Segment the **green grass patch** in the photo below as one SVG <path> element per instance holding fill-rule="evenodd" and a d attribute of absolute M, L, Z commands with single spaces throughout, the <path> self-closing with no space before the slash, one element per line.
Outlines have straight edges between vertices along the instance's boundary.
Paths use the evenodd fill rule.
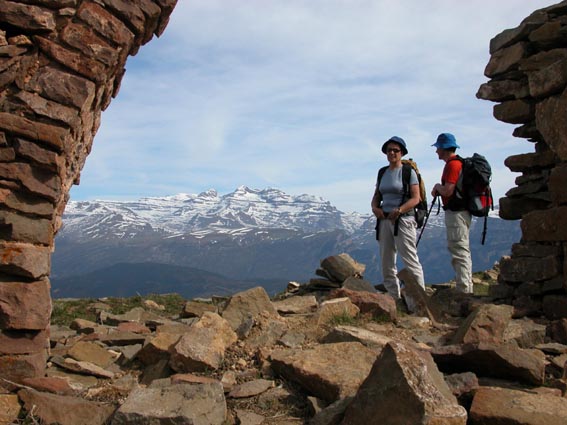
<path fill-rule="evenodd" d="M 55 325 L 65 326 L 69 326 L 75 318 L 79 318 L 92 321 L 96 321 L 96 313 L 93 309 L 92 311 L 87 307 L 96 301 L 92 299 L 82 299 L 64 300 L 66 299 L 59 300 L 55 299 L 53 302 L 53 307 L 51 317 L 51 323 Z"/>
<path fill-rule="evenodd" d="M 155 310 L 156 314 L 167 316 L 177 315 L 181 312 L 186 301 L 180 294 L 152 294 L 144 297 L 140 296 L 136 296 L 125 298 L 119 298 L 111 297 L 97 300 L 93 299 L 57 299 L 53 300 L 53 308 L 51 318 L 51 323 L 55 325 L 65 326 L 69 326 L 73 320 L 78 318 L 95 322 L 97 318 L 97 311 L 103 305 L 109 306 L 103 310 L 116 315 L 123 314 L 137 307 L 141 307 L 149 311 L 153 311 L 144 305 L 144 300 L 151 300 L 164 307 L 164 310 Z"/>
<path fill-rule="evenodd" d="M 330 324 L 334 326 L 343 325 L 347 325 L 354 326 L 358 325 L 359 321 L 358 317 L 353 317 L 345 311 L 340 314 L 333 316 L 329 322 Z"/>

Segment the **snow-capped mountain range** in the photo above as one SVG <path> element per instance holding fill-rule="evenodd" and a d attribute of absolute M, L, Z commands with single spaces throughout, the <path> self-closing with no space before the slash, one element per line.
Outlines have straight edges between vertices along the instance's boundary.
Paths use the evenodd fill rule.
<path fill-rule="evenodd" d="M 235 235 L 259 229 L 281 229 L 296 230 L 310 233 L 340 229 L 351 233 L 361 228 L 369 216 L 356 213 L 343 213 L 322 198 L 305 194 L 295 196 L 287 194 L 280 190 L 271 188 L 261 190 L 240 186 L 233 192 L 221 196 L 213 189 L 197 194 L 179 194 L 171 196 L 142 198 L 136 201 L 69 201 L 63 217 L 64 224 L 61 234 L 80 232 L 83 237 L 92 238 L 130 238 L 145 232 L 158 232 L 172 237 L 187 234 L 202 236 L 212 233 L 225 233 Z"/>
<path fill-rule="evenodd" d="M 56 249 L 52 257 L 51 281 L 54 294 L 61 296 L 101 296 L 97 288 L 107 296 L 116 295 L 118 290 L 132 294 L 149 291 L 172 290 L 162 285 L 186 281 L 185 290 L 194 295 L 203 282 L 230 293 L 231 286 L 270 285 L 275 290 L 284 288 L 289 280 L 307 280 L 313 276 L 323 258 L 345 252 L 366 266 L 365 278 L 374 283 L 380 280 L 378 245 L 375 239 L 375 218 L 369 214 L 344 213 L 320 197 L 309 195 L 292 196 L 273 188 L 261 190 L 240 186 L 233 192 L 222 196 L 212 189 L 199 194 L 180 194 L 163 197 L 148 197 L 133 201 L 72 201 L 68 203 L 63 218 L 63 223 L 55 242 Z M 485 270 L 509 252 L 511 245 L 520 239 L 519 223 L 499 219 L 496 212 L 489 217 L 487 244 L 481 246 L 482 220 L 474 219 L 471 229 L 471 247 L 474 270 Z M 419 254 L 428 283 L 445 282 L 451 278 L 452 270 L 446 248 L 443 214 L 437 215 L 434 207 L 419 247 Z"/>

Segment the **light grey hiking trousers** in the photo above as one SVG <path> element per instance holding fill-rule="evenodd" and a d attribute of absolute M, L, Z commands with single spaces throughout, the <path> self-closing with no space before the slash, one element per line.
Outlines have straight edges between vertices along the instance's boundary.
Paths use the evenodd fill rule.
<path fill-rule="evenodd" d="M 384 281 L 384 285 L 390 295 L 395 299 L 400 299 L 401 295 L 400 281 L 397 277 L 398 270 L 396 264 L 397 254 L 398 252 L 405 266 L 415 277 L 417 282 L 421 287 L 425 288 L 423 270 L 418 257 L 416 245 L 416 233 L 417 225 L 413 215 L 404 215 L 399 218 L 398 236 L 394 236 L 394 232 L 395 228 L 394 223 L 387 219 L 380 220 L 379 239 L 382 272 Z"/>
<path fill-rule="evenodd" d="M 452 257 L 451 263 L 455 272 L 456 282 L 456 289 L 461 292 L 468 293 L 473 293 L 472 274 L 472 263 L 469 239 L 470 228 L 472 216 L 468 211 L 455 211 L 445 210 L 445 221 L 447 236 L 448 249 Z"/>

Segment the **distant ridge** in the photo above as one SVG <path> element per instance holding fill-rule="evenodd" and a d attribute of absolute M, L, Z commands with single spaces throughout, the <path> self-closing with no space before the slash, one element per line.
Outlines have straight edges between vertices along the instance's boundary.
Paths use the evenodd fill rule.
<path fill-rule="evenodd" d="M 108 296 L 113 297 L 127 297 L 138 295 L 177 293 L 186 298 L 192 298 L 229 295 L 235 290 L 244 290 L 253 286 L 264 286 L 269 293 L 285 287 L 285 282 L 277 282 L 266 280 L 261 282 L 243 281 L 228 278 L 221 275 L 190 267 L 146 262 L 142 263 L 119 263 L 78 276 L 71 276 L 59 279 L 53 293 L 54 298 L 95 298 Z"/>

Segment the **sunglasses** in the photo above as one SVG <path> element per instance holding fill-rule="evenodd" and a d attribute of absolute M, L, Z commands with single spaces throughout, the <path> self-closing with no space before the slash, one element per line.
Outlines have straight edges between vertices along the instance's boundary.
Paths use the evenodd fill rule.
<path fill-rule="evenodd" d="M 391 148 L 390 148 L 385 151 L 388 153 L 392 152 L 393 153 L 397 153 L 401 152 L 401 149 Z"/>

